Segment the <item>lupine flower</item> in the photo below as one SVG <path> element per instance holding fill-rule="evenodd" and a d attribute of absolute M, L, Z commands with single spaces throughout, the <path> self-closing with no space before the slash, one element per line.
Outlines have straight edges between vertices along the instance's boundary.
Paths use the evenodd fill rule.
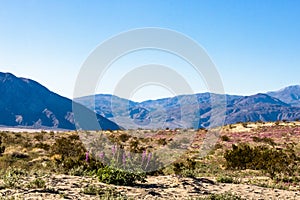
<path fill-rule="evenodd" d="M 131 155 L 130 151 L 129 151 L 127 156 L 129 160 L 131 159 Z"/>
<path fill-rule="evenodd" d="M 114 144 L 112 147 L 112 151 L 113 157 L 116 153 L 116 146 Z"/>
<path fill-rule="evenodd" d="M 104 152 L 100 152 L 99 157 L 102 161 L 104 158 L 105 153 Z"/>
<path fill-rule="evenodd" d="M 146 157 L 146 150 L 144 150 L 142 156 L 142 161 L 141 163 L 142 165 Z"/>
<path fill-rule="evenodd" d="M 148 155 L 148 158 L 147 163 L 145 169 L 147 168 L 151 159 L 152 155 L 151 151 Z"/>
<path fill-rule="evenodd" d="M 86 152 L 86 157 L 85 161 L 88 162 L 89 160 L 89 151 Z"/>
<path fill-rule="evenodd" d="M 122 160 L 124 167 L 126 164 L 126 152 L 124 150 Z"/>

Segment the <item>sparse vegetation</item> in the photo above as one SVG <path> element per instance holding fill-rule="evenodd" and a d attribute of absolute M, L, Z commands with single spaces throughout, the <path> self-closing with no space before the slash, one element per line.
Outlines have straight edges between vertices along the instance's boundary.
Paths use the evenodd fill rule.
<path fill-rule="evenodd" d="M 220 183 L 257 185 L 261 187 L 274 188 L 288 190 L 297 190 L 297 185 L 300 180 L 300 127 L 295 125 L 279 126 L 261 126 L 248 123 L 246 131 L 242 124 L 228 125 L 220 135 L 219 140 L 211 148 L 207 155 L 199 158 L 199 152 L 207 130 L 197 130 L 195 138 L 187 137 L 191 130 L 170 130 L 146 131 L 142 130 L 136 131 L 110 131 L 95 133 L 101 139 L 93 138 L 87 131 L 87 141 L 91 141 L 93 149 L 83 144 L 84 139 L 80 138 L 78 133 L 74 132 L 58 133 L 51 132 L 37 133 L 20 133 L 0 132 L 0 189 L 11 189 L 26 188 L 46 191 L 49 187 L 45 174 L 63 174 L 77 176 L 92 177 L 97 181 L 109 184 L 131 186 L 144 182 L 148 177 L 173 175 L 183 178 L 187 177 L 196 180 L 200 177 L 210 177 Z M 101 199 L 117 198 L 124 199 L 128 198 L 113 190 L 93 185 L 88 185 L 82 188 L 82 194 L 97 196 Z M 183 151 L 176 161 L 164 167 L 161 158 L 155 151 L 160 148 L 164 148 L 170 152 Z M 203 199 L 242 199 L 234 194 L 211 194 Z M 57 191 L 55 192 L 67 198 L 66 193 Z M 151 135 L 143 138 L 140 134 Z M 25 179 L 29 180 L 24 184 Z M 153 171 L 149 169 L 157 169 Z"/>

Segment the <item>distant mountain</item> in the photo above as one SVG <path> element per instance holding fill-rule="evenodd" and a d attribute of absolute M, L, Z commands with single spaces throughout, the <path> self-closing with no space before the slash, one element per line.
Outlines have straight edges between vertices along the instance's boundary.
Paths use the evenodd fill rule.
<path fill-rule="evenodd" d="M 92 96 L 76 99 L 76 101 L 94 110 L 98 113 L 117 123 L 121 126 L 127 129 L 146 128 L 185 128 L 194 127 L 192 128 L 209 127 L 211 124 L 211 117 L 214 116 L 216 121 L 222 122 L 222 117 L 217 113 L 212 113 L 212 99 L 223 99 L 222 95 L 207 93 L 201 93 L 193 95 L 182 95 L 174 97 L 155 100 L 150 100 L 138 103 L 110 95 L 104 95 L 100 94 L 95 96 L 95 107 L 91 108 L 91 103 L 94 97 Z M 265 94 L 258 94 L 250 96 L 225 95 L 227 108 L 224 124 L 230 124 L 238 122 L 257 121 L 295 120 L 300 118 L 300 107 L 295 107 L 300 105 L 300 95 L 300 86 L 291 86 L 276 92 L 272 92 Z"/>
<path fill-rule="evenodd" d="M 280 100 L 293 106 L 300 107 L 300 85 L 294 85 L 282 89 L 278 91 L 270 92 L 266 93 L 269 95 Z"/>
<path fill-rule="evenodd" d="M 270 96 L 266 94 L 257 94 L 255 95 L 243 97 L 238 100 L 234 104 L 228 105 L 225 123 L 230 124 L 238 122 L 245 122 L 249 121 L 253 122 L 258 121 L 266 121 L 287 120 L 291 120 L 300 119 L 300 108 L 293 107 L 290 105 Z"/>
<path fill-rule="evenodd" d="M 9 73 L 0 73 L 0 125 L 9 126 L 24 126 L 36 128 L 45 127 L 67 129 L 75 130 L 75 122 L 77 123 L 78 128 L 87 129 L 95 129 L 91 126 L 85 121 L 75 121 L 74 114 L 72 110 L 72 101 L 68 99 L 50 91 L 45 87 L 35 81 L 24 78 L 19 78 Z M 76 103 L 77 110 L 79 110 L 83 112 L 87 118 L 91 117 L 91 118 L 95 117 L 103 129 L 119 129 L 119 126 L 113 122 L 101 116 L 96 114 L 83 106 Z"/>

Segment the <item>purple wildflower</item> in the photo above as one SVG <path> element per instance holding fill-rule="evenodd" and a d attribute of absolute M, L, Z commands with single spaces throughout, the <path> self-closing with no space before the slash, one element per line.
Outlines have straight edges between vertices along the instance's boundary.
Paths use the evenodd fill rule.
<path fill-rule="evenodd" d="M 105 153 L 104 152 L 100 152 L 99 157 L 102 161 L 104 158 Z"/>
<path fill-rule="evenodd" d="M 146 157 L 146 150 L 144 150 L 142 156 L 142 161 L 141 163 L 142 165 Z"/>
<path fill-rule="evenodd" d="M 126 164 L 126 152 L 124 150 L 122 160 L 124 167 Z"/>
<path fill-rule="evenodd" d="M 129 151 L 127 156 L 129 160 L 131 159 L 131 155 L 130 151 Z"/>
<path fill-rule="evenodd" d="M 145 169 L 147 168 L 152 157 L 152 153 L 151 152 L 148 154 L 148 158 L 147 163 Z"/>
<path fill-rule="evenodd" d="M 86 157 L 85 161 L 88 162 L 89 160 L 89 151 L 86 152 Z"/>
<path fill-rule="evenodd" d="M 113 157 L 116 153 L 116 145 L 113 145 L 112 147 L 112 151 Z"/>

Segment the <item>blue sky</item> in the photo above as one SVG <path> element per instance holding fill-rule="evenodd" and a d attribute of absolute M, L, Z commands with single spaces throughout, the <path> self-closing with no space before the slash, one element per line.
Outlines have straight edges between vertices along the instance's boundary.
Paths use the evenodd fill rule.
<path fill-rule="evenodd" d="M 35 0 L 0 0 L 0 71 L 13 73 L 18 76 L 34 79 L 59 94 L 72 98 L 76 79 L 82 64 L 91 52 L 102 42 L 118 33 L 137 28 L 150 27 L 158 27 L 171 29 L 187 35 L 199 43 L 207 52 L 215 64 L 222 78 L 226 93 L 248 95 L 256 93 L 279 89 L 289 85 L 299 84 L 300 64 L 300 2 L 295 0 L 256 0 L 234 1 L 230 0 L 192 1 L 161 0 L 143 1 L 106 1 L 48 0 L 43 1 Z M 165 96 L 172 95 L 161 88 L 156 88 L 152 86 L 138 92 L 133 96 L 133 100 L 153 99 Z M 136 60 L 141 55 L 137 54 L 115 64 L 115 71 L 121 71 L 120 76 L 128 70 L 124 65 L 126 63 L 132 66 L 138 64 Z M 111 93 L 113 89 L 111 81 L 118 81 L 118 76 L 112 79 L 114 71 L 112 69 L 112 74 L 107 74 L 106 82 L 99 86 L 97 92 L 102 93 Z M 166 63 L 174 64 L 179 72 L 193 79 L 193 73 L 186 68 L 190 67 L 180 61 Z M 145 52 L 143 57 L 150 62 L 157 59 L 173 59 L 163 54 L 153 56 L 153 54 Z M 190 81 L 195 92 L 204 92 L 205 88 L 200 80 Z"/>

